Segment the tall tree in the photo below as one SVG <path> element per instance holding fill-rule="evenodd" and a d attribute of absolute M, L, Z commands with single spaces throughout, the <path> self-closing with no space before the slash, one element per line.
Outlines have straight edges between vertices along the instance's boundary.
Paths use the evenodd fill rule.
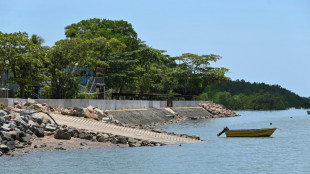
<path fill-rule="evenodd" d="M 83 20 L 75 24 L 72 24 L 65 27 L 65 33 L 66 37 L 71 38 L 78 37 L 86 39 L 91 39 L 99 37 L 104 37 L 108 40 L 114 38 L 122 42 L 126 45 L 126 51 L 130 51 L 138 49 L 139 47 L 140 40 L 138 39 L 137 34 L 134 30 L 131 24 L 126 21 L 120 20 L 113 20 L 93 18 L 94 19 Z"/>
<path fill-rule="evenodd" d="M 72 98 L 78 93 L 79 87 L 79 81 L 78 76 L 81 72 L 83 70 L 87 68 L 89 69 L 93 69 L 95 64 L 96 64 L 96 60 L 90 55 L 93 53 L 89 46 L 91 45 L 90 41 L 77 38 L 73 38 L 71 39 L 67 39 L 56 42 L 49 54 L 49 69 L 48 73 L 50 81 L 51 81 L 52 97 L 57 99 L 62 98 Z"/>
<path fill-rule="evenodd" d="M 47 48 L 33 43 L 29 38 L 27 33 L 18 32 L 16 33 L 0 33 L 0 61 L 7 63 L 0 65 L 2 70 L 2 68 L 8 68 L 13 73 L 13 77 L 8 79 L 9 82 L 18 84 L 20 88 L 20 97 L 24 98 L 25 87 L 28 85 L 32 85 L 41 82 L 44 78 L 43 74 L 41 73 L 41 69 L 45 60 L 45 51 Z"/>
<path fill-rule="evenodd" d="M 193 95 L 193 94 L 197 95 L 202 93 L 207 86 L 208 85 L 220 80 L 228 80 L 230 79 L 224 75 L 229 70 L 225 68 L 218 68 L 210 67 L 210 62 L 215 62 L 221 58 L 220 56 L 212 54 L 208 55 L 201 55 L 201 56 L 194 54 L 190 53 L 186 53 L 173 59 L 179 63 L 177 67 L 178 71 L 177 77 L 179 82 L 179 86 L 177 92 L 184 94 L 189 94 Z"/>

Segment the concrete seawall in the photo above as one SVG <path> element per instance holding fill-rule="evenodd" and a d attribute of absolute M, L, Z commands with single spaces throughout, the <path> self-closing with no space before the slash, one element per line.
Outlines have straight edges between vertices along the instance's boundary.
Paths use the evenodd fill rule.
<path fill-rule="evenodd" d="M 42 104 L 42 103 L 46 103 L 51 106 L 61 106 L 65 108 L 72 107 L 86 107 L 90 105 L 105 110 L 109 110 L 132 109 L 138 109 L 159 108 L 163 108 L 167 107 L 167 101 L 160 101 L 138 100 L 103 100 L 77 99 L 36 99 L 35 101 Z M 196 107 L 204 103 L 210 103 L 210 101 L 172 101 L 173 107 Z M 19 101 L 23 103 L 27 101 L 27 99 L 7 98 L 0 98 L 0 103 L 4 104 L 6 106 L 12 106 L 14 105 L 14 101 Z"/>

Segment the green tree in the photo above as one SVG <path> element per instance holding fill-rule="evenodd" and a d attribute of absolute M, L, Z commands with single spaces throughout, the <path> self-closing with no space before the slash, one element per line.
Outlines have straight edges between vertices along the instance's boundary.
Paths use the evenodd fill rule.
<path fill-rule="evenodd" d="M 48 75 L 51 82 L 52 98 L 72 98 L 78 94 L 79 88 L 79 80 L 78 76 L 80 75 L 81 71 L 87 68 L 93 70 L 95 65 L 97 64 L 96 60 L 91 56 L 93 54 L 93 50 L 90 48 L 91 44 L 89 40 L 85 40 L 80 38 L 73 38 L 71 39 L 67 39 L 56 42 L 52 49 L 49 53 L 49 64 L 48 69 L 49 67 Z"/>
<path fill-rule="evenodd" d="M 4 63 L 0 63 L 1 69 L 2 71 L 7 68 L 13 73 L 13 77 L 8 79 L 9 82 L 18 84 L 20 88 L 20 97 L 25 98 L 25 87 L 28 85 L 32 85 L 37 84 L 44 80 L 44 76 L 42 72 L 43 65 L 45 61 L 45 55 L 47 48 L 34 43 L 29 38 L 27 33 L 18 32 L 16 33 L 0 33 L 0 62 L 6 62 Z"/>
<path fill-rule="evenodd" d="M 194 54 L 190 53 L 186 53 L 174 58 L 178 63 L 178 70 L 179 74 L 177 76 L 179 83 L 179 87 L 176 91 L 183 94 L 193 94 L 200 95 L 206 87 L 211 84 L 221 80 L 228 80 L 230 79 L 224 75 L 229 70 L 225 68 L 218 68 L 210 67 L 210 62 L 215 62 L 221 58 L 220 56 L 212 54 L 208 55 L 201 55 L 201 56 Z"/>
<path fill-rule="evenodd" d="M 81 37 L 79 38 L 89 39 L 93 39 L 99 37 L 104 37 L 108 40 L 112 39 L 113 38 L 118 40 L 126 45 L 126 51 L 130 51 L 138 49 L 141 41 L 137 38 L 137 34 L 134 30 L 131 24 L 126 21 L 120 20 L 113 20 L 93 18 L 94 19 L 91 19 L 83 20 L 77 23 L 69 25 L 65 27 L 65 33 L 66 37 L 70 38 Z"/>

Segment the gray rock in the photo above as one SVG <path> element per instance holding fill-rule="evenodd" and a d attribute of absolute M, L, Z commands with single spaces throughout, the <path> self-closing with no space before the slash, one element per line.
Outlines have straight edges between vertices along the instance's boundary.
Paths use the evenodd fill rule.
<path fill-rule="evenodd" d="M 28 141 L 29 143 L 32 136 L 30 134 L 26 134 L 25 136 L 20 139 L 20 141 L 28 143 Z"/>
<path fill-rule="evenodd" d="M 34 128 L 34 131 L 33 131 L 36 136 L 39 137 L 44 137 L 44 129 L 42 128 Z"/>
<path fill-rule="evenodd" d="M 6 113 L 8 112 L 3 111 L 5 110 L 0 110 L 0 117 L 2 117 L 8 114 Z"/>
<path fill-rule="evenodd" d="M 125 137 L 120 137 L 119 139 L 119 143 L 123 144 L 127 144 L 127 138 Z"/>
<path fill-rule="evenodd" d="M 15 148 L 15 141 L 8 141 L 6 144 L 7 148 L 8 146 L 10 150 L 14 150 Z"/>
<path fill-rule="evenodd" d="M 11 137 L 11 139 L 15 140 L 19 140 L 20 138 L 20 132 L 16 131 L 10 131 L 9 133 Z"/>
<path fill-rule="evenodd" d="M 52 132 L 56 130 L 57 128 L 57 126 L 55 125 L 47 124 L 44 129 L 46 130 L 44 131 L 51 131 Z"/>
<path fill-rule="evenodd" d="M 6 115 L 4 116 L 3 117 L 5 121 L 10 121 L 11 119 L 12 118 L 8 115 Z"/>
<path fill-rule="evenodd" d="M 40 126 L 43 122 L 41 118 L 36 118 L 36 121 Z"/>
<path fill-rule="evenodd" d="M 19 118 L 21 119 L 16 119 L 16 123 L 17 121 L 18 123 L 24 125 L 22 126 L 27 126 L 29 119 L 28 119 L 24 117 Z"/>
<path fill-rule="evenodd" d="M 8 151 L 10 150 L 9 147 L 3 144 L 1 144 L 0 147 L 0 151 L 4 153 L 10 152 Z"/>
<path fill-rule="evenodd" d="M 20 116 L 31 116 L 32 118 L 33 112 L 34 111 L 26 109 L 22 109 L 20 113 Z"/>
<path fill-rule="evenodd" d="M 10 131 L 11 131 L 11 127 L 10 129 L 8 124 L 3 124 L 3 126 L 1 126 L 1 129 L 7 132 Z"/>
<path fill-rule="evenodd" d="M 33 135 L 33 132 L 29 129 L 28 129 L 24 132 L 27 134 Z"/>
<path fill-rule="evenodd" d="M 151 143 L 147 140 L 143 140 L 145 141 L 142 141 L 141 146 L 149 146 L 150 144 Z"/>
<path fill-rule="evenodd" d="M 69 140 L 71 139 L 71 135 L 70 134 L 63 131 L 59 129 L 57 130 L 56 131 L 54 135 L 54 138 L 58 139 L 62 139 Z"/>
<path fill-rule="evenodd" d="M 18 126 L 14 123 L 16 122 L 10 122 L 8 125 L 8 127 L 12 130 L 16 128 Z"/>
<path fill-rule="evenodd" d="M 6 122 L 4 121 L 6 120 L 2 117 L 0 117 L 0 123 Z"/>
<path fill-rule="evenodd" d="M 80 139 L 82 139 L 91 140 L 93 137 L 93 135 L 86 133 L 83 134 L 83 133 L 79 135 Z"/>
<path fill-rule="evenodd" d="M 1 135 L 3 140 L 11 141 L 9 140 L 11 140 L 11 136 L 8 132 L 2 131 L 1 130 Z"/>
<path fill-rule="evenodd" d="M 76 111 L 78 112 L 77 115 L 79 117 L 85 117 L 86 116 L 85 113 L 84 108 L 80 108 Z"/>
<path fill-rule="evenodd" d="M 109 140 L 103 136 L 101 136 L 96 140 L 99 142 L 107 142 Z"/>

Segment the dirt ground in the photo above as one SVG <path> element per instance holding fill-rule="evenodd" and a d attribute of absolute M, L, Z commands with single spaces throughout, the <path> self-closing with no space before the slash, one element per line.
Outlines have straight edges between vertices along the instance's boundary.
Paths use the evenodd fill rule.
<path fill-rule="evenodd" d="M 103 148 L 124 147 L 129 147 L 128 145 L 122 144 L 113 144 L 109 142 L 104 143 L 100 142 L 93 142 L 88 140 L 76 138 L 73 138 L 72 136 L 71 140 L 63 140 L 55 139 L 54 136 L 46 136 L 42 138 L 35 138 L 33 139 L 31 144 L 29 145 L 24 145 L 24 148 L 15 148 L 15 150 L 11 152 L 14 154 L 24 153 L 37 152 L 47 151 L 58 150 L 81 149 L 99 148 Z"/>

